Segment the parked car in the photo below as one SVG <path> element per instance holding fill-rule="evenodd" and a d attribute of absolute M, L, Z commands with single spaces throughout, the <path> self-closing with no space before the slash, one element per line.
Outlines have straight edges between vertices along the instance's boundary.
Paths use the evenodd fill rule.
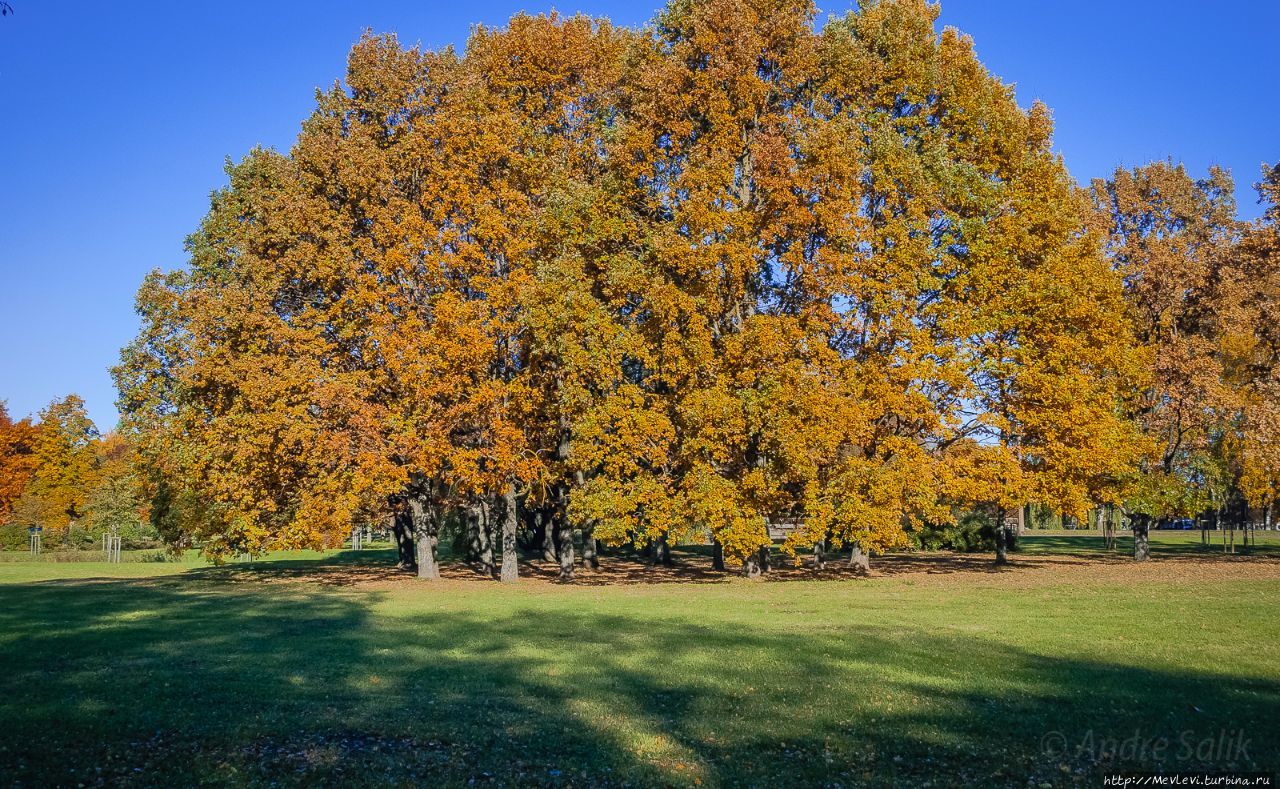
<path fill-rule="evenodd" d="M 1170 530 L 1194 530 L 1196 527 L 1193 520 L 1186 518 L 1179 518 L 1161 524 L 1156 528 Z"/>

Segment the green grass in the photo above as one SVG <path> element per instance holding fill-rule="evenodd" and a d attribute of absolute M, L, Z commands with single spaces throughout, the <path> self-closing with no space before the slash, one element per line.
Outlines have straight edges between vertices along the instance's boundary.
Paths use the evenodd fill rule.
<path fill-rule="evenodd" d="M 1112 555 L 1131 556 L 1133 551 L 1132 532 L 1118 531 L 1114 550 L 1107 549 L 1100 531 L 1085 530 L 1029 531 L 1022 548 L 1029 554 Z M 1212 531 L 1207 533 L 1207 542 L 1203 542 L 1200 530 L 1152 530 L 1149 534 L 1153 555 L 1170 557 L 1230 555 L 1232 547 L 1230 532 Z M 1256 555 L 1280 557 L 1280 531 L 1258 531 L 1250 533 L 1249 539 L 1257 543 L 1243 546 L 1243 531 L 1236 530 L 1234 537 L 1234 555 Z"/>
<path fill-rule="evenodd" d="M 481 581 L 359 583 L 306 580 L 310 571 L 389 563 L 390 551 L 286 555 L 215 569 L 191 557 L 171 563 L 0 562 L 0 782 L 21 784 L 290 784 L 779 785 L 943 784 L 1094 785 L 1102 769 L 1279 769 L 1280 749 L 1272 731 L 1280 716 L 1280 582 L 1272 539 L 1253 556 L 1220 563 L 1172 534 L 1156 534 L 1156 560 L 1140 571 L 1102 564 L 1100 537 L 1059 533 L 1028 536 L 1014 571 L 917 574 L 836 581 L 675 583 L 572 587 L 525 581 L 513 588 Z M 1224 731 L 1244 731 L 1246 753 L 1186 753 Z M 1161 758 L 1117 751 L 1136 734 L 1140 743 L 1170 742 Z M 1189 565 L 1202 566 L 1208 580 L 1186 581 Z"/>

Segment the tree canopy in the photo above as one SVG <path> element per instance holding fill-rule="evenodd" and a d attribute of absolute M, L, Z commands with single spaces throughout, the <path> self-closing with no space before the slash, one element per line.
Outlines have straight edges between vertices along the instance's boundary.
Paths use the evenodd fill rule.
<path fill-rule="evenodd" d="M 1194 183 L 1178 168 L 1155 165 L 1080 189 L 1053 148 L 1049 109 L 1018 107 L 1012 87 L 986 71 L 967 36 L 936 28 L 938 8 L 920 0 L 868 1 L 822 25 L 806 0 L 675 0 L 638 31 L 583 17 L 516 15 L 504 29 L 477 28 L 463 51 L 406 49 L 392 36 L 365 35 L 350 53 L 345 81 L 321 92 L 291 151 L 256 150 L 234 165 L 189 245 L 188 266 L 146 279 L 137 299 L 144 326 L 116 370 L 127 427 L 159 497 L 167 535 L 215 555 L 337 544 L 355 523 L 389 516 L 417 545 L 420 572 L 434 573 L 434 547 L 446 522 L 463 524 L 472 558 L 513 579 L 519 533 L 540 531 L 572 575 L 572 534 L 665 550 L 674 543 L 709 540 L 747 572 L 760 570 L 771 524 L 790 523 L 784 551 L 842 546 L 877 552 L 905 544 L 907 531 L 978 507 L 1000 522 L 1032 501 L 1081 517 L 1096 504 L 1124 504 L 1155 517 L 1182 511 L 1206 472 L 1207 447 L 1229 445 L 1251 496 L 1269 501 L 1275 486 L 1274 331 L 1206 309 L 1221 298 L 1270 315 L 1276 291 L 1275 214 L 1247 229 L 1236 223 L 1221 172 Z M 1237 238 L 1246 238 L 1229 277 L 1220 261 Z"/>

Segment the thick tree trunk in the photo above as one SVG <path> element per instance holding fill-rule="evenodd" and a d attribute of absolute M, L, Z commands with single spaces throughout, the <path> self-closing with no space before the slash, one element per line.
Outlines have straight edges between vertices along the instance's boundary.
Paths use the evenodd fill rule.
<path fill-rule="evenodd" d="M 851 548 L 849 566 L 858 572 L 863 573 L 869 572 L 869 556 L 863 552 L 862 547 L 859 542 L 854 542 Z"/>
<path fill-rule="evenodd" d="M 557 562 L 557 532 L 561 525 L 553 522 L 547 515 L 546 510 L 541 510 L 534 515 L 542 534 L 542 548 L 543 560 L 547 562 Z"/>
<path fill-rule="evenodd" d="M 439 537 L 434 533 L 419 536 L 416 542 L 418 559 L 417 566 L 417 574 L 420 579 L 429 580 L 439 579 L 440 575 L 436 552 Z"/>
<path fill-rule="evenodd" d="M 417 557 L 417 574 L 420 579 L 434 580 L 439 578 L 439 570 L 436 552 L 438 537 L 438 530 L 436 514 L 432 506 L 421 498 L 415 497 L 409 501 L 409 510 L 413 523 Z"/>
<path fill-rule="evenodd" d="M 1008 554 L 1006 536 L 1007 538 L 1007 531 L 1005 527 L 1005 513 L 1003 509 L 997 509 L 995 516 L 995 526 L 994 531 L 996 554 L 996 565 L 1003 565 L 1008 563 Z"/>
<path fill-rule="evenodd" d="M 1132 517 L 1132 527 L 1134 538 L 1134 560 L 1139 561 L 1145 561 L 1150 558 L 1149 537 L 1150 520 L 1148 516 L 1139 514 Z"/>
<path fill-rule="evenodd" d="M 393 535 L 397 546 L 399 569 L 417 572 L 416 560 L 416 549 L 412 526 L 412 519 L 409 511 L 399 511 L 394 514 L 392 524 Z"/>
<path fill-rule="evenodd" d="M 756 553 L 743 560 L 742 573 L 745 577 L 754 578 L 758 577 L 769 570 L 769 546 L 763 546 Z"/>
<path fill-rule="evenodd" d="M 821 540 L 814 545 L 813 552 L 813 561 L 812 563 L 813 569 L 818 570 L 824 569 L 826 565 L 825 550 L 825 540 Z"/>
<path fill-rule="evenodd" d="M 516 505 L 516 495 L 514 485 L 509 485 L 503 497 L 502 530 L 502 555 L 500 577 L 501 582 L 513 582 L 518 580 L 518 559 L 516 539 L 518 527 Z"/>
<path fill-rule="evenodd" d="M 467 533 L 468 561 L 478 566 L 482 573 L 490 577 L 495 574 L 491 525 L 491 508 L 488 497 L 482 497 L 467 505 Z"/>
<path fill-rule="evenodd" d="M 712 559 L 713 569 L 717 571 L 725 571 L 726 568 L 725 563 L 723 546 L 718 539 L 713 538 L 712 547 Z"/>
<path fill-rule="evenodd" d="M 657 560 L 665 567 L 671 567 L 673 563 L 670 550 L 670 544 L 665 533 L 659 537 L 657 548 Z"/>
<path fill-rule="evenodd" d="M 575 549 L 573 537 L 573 530 L 563 525 L 557 529 L 559 536 L 559 559 L 560 567 L 559 580 L 566 583 L 572 582 L 575 568 Z"/>

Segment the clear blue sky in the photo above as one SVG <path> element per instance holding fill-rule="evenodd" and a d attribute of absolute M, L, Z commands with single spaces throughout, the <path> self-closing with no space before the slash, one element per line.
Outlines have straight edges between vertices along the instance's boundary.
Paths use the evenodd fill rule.
<path fill-rule="evenodd" d="M 0 19 L 0 396 L 15 416 L 31 413 L 67 392 L 81 393 L 102 430 L 115 425 L 114 391 L 107 369 L 137 328 L 132 308 L 134 291 L 147 270 L 181 265 L 183 240 L 206 210 L 208 193 L 223 183 L 222 162 L 260 144 L 287 150 L 312 103 L 314 89 L 341 77 L 346 51 L 366 27 L 430 47 L 464 43 L 471 23 L 499 24 L 519 9 L 538 13 L 553 7 L 526 1 L 202 2 L 195 0 L 110 3 L 54 0 L 11 0 L 16 14 Z M 1081 182 L 1124 166 L 1172 156 L 1199 173 L 1214 162 L 1232 169 L 1243 216 L 1259 215 L 1251 187 L 1264 160 L 1280 160 L 1280 1 L 1224 0 L 1210 4 L 1159 0 L 1053 2 L 1032 0 L 948 0 L 941 20 L 974 36 L 980 57 L 994 73 L 1017 85 L 1021 104 L 1040 98 L 1055 110 L 1057 145 Z M 658 0 L 571 0 L 557 10 L 607 16 L 616 23 L 636 25 L 651 17 Z M 847 6 L 819 3 L 824 12 L 842 12 Z"/>

